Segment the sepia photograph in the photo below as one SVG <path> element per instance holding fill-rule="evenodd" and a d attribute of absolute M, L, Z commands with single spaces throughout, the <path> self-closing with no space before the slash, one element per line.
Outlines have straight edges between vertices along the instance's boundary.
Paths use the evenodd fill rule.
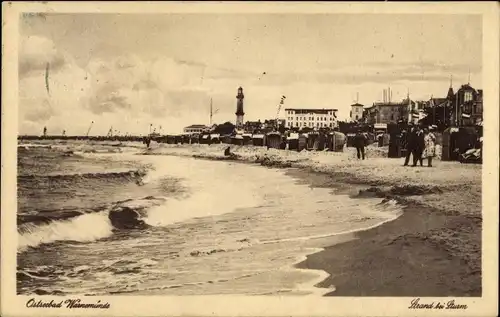
<path fill-rule="evenodd" d="M 284 299 L 290 301 L 401 298 L 400 313 L 472 313 L 470 304 L 495 294 L 484 282 L 498 276 L 485 275 L 484 263 L 498 259 L 498 228 L 485 240 L 485 183 L 498 188 L 498 134 L 483 144 L 487 131 L 498 131 L 498 86 L 497 77 L 488 80 L 485 46 L 485 15 L 472 10 L 449 13 L 445 11 L 358 12 L 317 10 L 260 10 L 225 11 L 223 4 L 205 5 L 212 10 L 151 10 L 147 12 L 111 10 L 112 6 L 79 11 L 48 2 L 56 9 L 20 10 L 15 14 L 15 75 L 2 73 L 3 81 L 15 81 L 13 112 L 7 120 L 2 96 L 2 133 L 7 124 L 11 126 L 12 162 L 10 183 L 13 203 L 7 210 L 2 189 L 2 232 L 9 225 L 12 236 L 2 235 L 2 267 L 7 243 L 12 250 L 12 273 L 12 295 L 25 298 L 18 303 L 33 313 L 44 307 L 44 314 L 107 314 L 101 310 L 113 309 L 112 298 L 120 298 L 124 311 L 139 296 L 152 299 L 156 296 L 205 296 Z M 498 224 L 498 190 L 488 200 L 492 212 L 488 224 Z M 194 8 L 196 3 L 178 3 L 174 8 Z M 494 253 L 485 258 L 485 244 Z M 482 3 L 481 10 L 499 9 Z M 489 156 L 490 173 L 484 173 Z"/>

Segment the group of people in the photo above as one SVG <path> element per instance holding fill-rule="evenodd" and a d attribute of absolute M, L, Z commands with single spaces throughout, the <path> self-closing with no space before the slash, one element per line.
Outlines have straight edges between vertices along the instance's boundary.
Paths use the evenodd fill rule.
<path fill-rule="evenodd" d="M 423 159 L 426 158 L 428 167 L 432 167 L 432 160 L 435 155 L 436 137 L 433 132 L 433 127 L 425 128 L 422 129 L 422 127 L 418 125 L 410 125 L 409 129 L 406 133 L 406 150 L 407 150 L 405 159 L 404 166 L 408 166 L 410 160 L 410 156 L 413 156 L 413 162 L 412 166 L 416 166 L 419 162 L 421 167 L 423 165 Z"/>
<path fill-rule="evenodd" d="M 411 156 L 413 156 L 412 166 L 417 166 L 417 163 L 420 163 L 420 166 L 423 166 L 423 158 L 427 159 L 427 166 L 432 168 L 432 160 L 435 155 L 436 141 L 436 135 L 433 133 L 434 127 L 423 128 L 418 125 L 409 124 L 408 131 L 403 132 L 402 139 L 406 141 L 406 151 L 407 149 L 404 166 L 408 166 Z M 360 130 L 358 130 L 355 136 L 353 142 L 357 152 L 357 158 L 364 160 L 365 158 L 365 147 L 367 144 L 368 139 L 367 135 Z"/>

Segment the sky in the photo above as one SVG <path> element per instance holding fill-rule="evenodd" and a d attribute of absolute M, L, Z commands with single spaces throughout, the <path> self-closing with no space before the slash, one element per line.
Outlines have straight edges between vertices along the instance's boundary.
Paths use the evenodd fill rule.
<path fill-rule="evenodd" d="M 382 99 L 383 89 L 391 87 L 394 101 L 402 100 L 409 93 L 412 100 L 425 100 L 431 97 L 444 97 L 450 85 L 450 75 L 454 89 L 468 82 L 475 88 L 482 88 L 482 21 L 480 15 L 398 14 L 167 14 L 118 14 L 73 13 L 25 16 L 21 18 L 19 57 L 19 134 L 41 134 L 45 125 L 49 134 L 85 135 L 92 121 L 91 135 L 105 135 L 111 127 L 120 134 L 147 134 L 151 126 L 162 133 L 180 133 L 183 127 L 193 124 L 209 124 L 210 99 L 214 110 L 213 123 L 235 122 L 237 87 L 243 87 L 245 120 L 275 119 L 282 94 L 287 97 L 279 117 L 285 118 L 284 108 L 338 108 L 338 117 L 346 120 L 353 102 L 369 105 Z"/>

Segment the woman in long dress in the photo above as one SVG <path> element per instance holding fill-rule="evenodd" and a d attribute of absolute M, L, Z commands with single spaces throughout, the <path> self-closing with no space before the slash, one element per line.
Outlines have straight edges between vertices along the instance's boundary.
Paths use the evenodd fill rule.
<path fill-rule="evenodd" d="M 428 163 L 428 167 L 432 167 L 432 159 L 435 155 L 436 140 L 436 136 L 427 128 L 424 129 L 425 135 L 424 140 L 425 146 L 422 157 L 427 159 Z"/>

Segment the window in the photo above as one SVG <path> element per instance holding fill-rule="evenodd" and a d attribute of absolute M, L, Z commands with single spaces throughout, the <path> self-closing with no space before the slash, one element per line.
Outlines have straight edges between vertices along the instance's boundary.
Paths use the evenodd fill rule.
<path fill-rule="evenodd" d="M 300 126 L 299 125 L 299 124 L 300 123 L 296 122 L 296 127 Z"/>
<path fill-rule="evenodd" d="M 477 113 L 477 104 L 474 104 L 473 107 L 473 113 Z"/>
<path fill-rule="evenodd" d="M 472 101 L 473 97 L 472 99 L 473 96 L 471 91 L 466 91 L 464 94 L 464 102 Z"/>

